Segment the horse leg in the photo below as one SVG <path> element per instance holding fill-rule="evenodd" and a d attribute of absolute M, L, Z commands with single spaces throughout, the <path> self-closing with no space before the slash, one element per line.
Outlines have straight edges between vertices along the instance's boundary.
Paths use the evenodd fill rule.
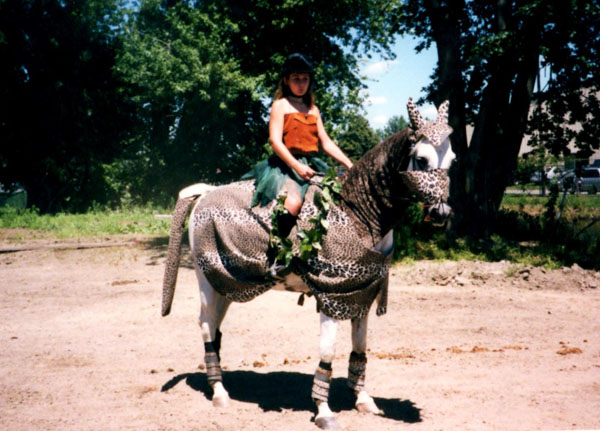
<path fill-rule="evenodd" d="M 213 388 L 213 397 L 212 402 L 215 407 L 227 407 L 229 403 L 230 398 L 222 383 L 222 374 L 220 363 L 221 333 L 219 329 L 230 303 L 231 302 L 218 293 L 209 283 L 199 268 L 196 268 L 197 276 L 200 285 L 201 307 L 201 311 L 199 321 L 203 338 L 205 351 L 205 363 L 208 383 Z"/>
<path fill-rule="evenodd" d="M 369 396 L 365 389 L 366 364 L 367 360 L 366 354 L 367 340 L 368 315 L 362 318 L 352 320 L 352 338 L 353 350 L 350 356 L 348 374 L 348 385 L 355 393 L 357 397 L 356 406 L 359 412 L 364 413 L 380 414 L 381 412 L 374 402 L 373 398 Z"/>
<path fill-rule="evenodd" d="M 332 364 L 335 354 L 335 345 L 337 333 L 338 321 L 321 313 L 320 318 L 320 362 L 314 376 L 312 392 L 312 397 L 317 406 L 318 412 L 315 421 L 316 425 L 323 429 L 339 429 L 340 426 L 335 419 L 333 413 L 328 404 L 329 391 L 332 374 Z"/>

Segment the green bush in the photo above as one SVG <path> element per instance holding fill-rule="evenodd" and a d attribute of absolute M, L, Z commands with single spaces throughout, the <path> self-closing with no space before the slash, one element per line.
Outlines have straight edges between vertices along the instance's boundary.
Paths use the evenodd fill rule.
<path fill-rule="evenodd" d="M 411 206 L 395 229 L 395 246 L 394 259 L 405 262 L 422 259 L 435 259 L 499 261 L 506 260 L 518 263 L 555 268 L 576 263 L 585 268 L 600 269 L 600 200 L 593 196 L 568 196 L 567 204 L 562 212 L 569 215 L 556 219 L 561 196 L 555 188 L 548 197 L 524 196 L 516 198 L 507 196 L 508 205 L 504 204 L 497 216 L 495 233 L 488 238 L 478 239 L 466 237 L 456 237 L 451 231 L 447 232 L 423 222 L 422 211 L 418 205 Z"/>

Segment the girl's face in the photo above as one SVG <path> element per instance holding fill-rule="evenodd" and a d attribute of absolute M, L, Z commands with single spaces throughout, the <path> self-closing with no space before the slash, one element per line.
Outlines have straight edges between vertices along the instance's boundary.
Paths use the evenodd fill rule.
<path fill-rule="evenodd" d="M 307 73 L 291 73 L 288 79 L 284 77 L 284 82 L 290 89 L 293 95 L 300 97 L 304 95 L 307 91 L 309 87 L 310 83 L 310 75 Z"/>

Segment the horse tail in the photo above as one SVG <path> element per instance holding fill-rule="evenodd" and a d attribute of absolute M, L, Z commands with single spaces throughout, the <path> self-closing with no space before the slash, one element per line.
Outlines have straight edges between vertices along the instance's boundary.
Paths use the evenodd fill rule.
<path fill-rule="evenodd" d="M 175 208 L 171 223 L 169 238 L 168 251 L 163 281 L 162 304 L 162 316 L 167 316 L 170 312 L 173 299 L 179 266 L 182 243 L 182 237 L 188 212 L 195 199 L 191 197 L 192 198 L 178 199 Z"/>
<path fill-rule="evenodd" d="M 179 266 L 183 235 L 185 224 L 190 208 L 197 198 L 206 194 L 212 190 L 214 186 L 203 184 L 197 184 L 183 189 L 179 194 L 172 218 L 169 237 L 168 253 L 165 267 L 165 271 L 163 281 L 162 304 L 161 316 L 167 316 L 170 312 L 174 295 Z"/>

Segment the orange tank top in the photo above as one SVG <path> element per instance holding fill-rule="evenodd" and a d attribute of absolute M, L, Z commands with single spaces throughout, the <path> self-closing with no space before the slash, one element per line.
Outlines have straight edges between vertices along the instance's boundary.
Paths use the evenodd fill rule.
<path fill-rule="evenodd" d="M 317 124 L 317 118 L 314 114 L 294 113 L 289 113 L 284 115 L 283 137 L 283 141 L 286 147 L 293 154 L 309 154 L 318 152 L 319 146 L 319 142 Z"/>

